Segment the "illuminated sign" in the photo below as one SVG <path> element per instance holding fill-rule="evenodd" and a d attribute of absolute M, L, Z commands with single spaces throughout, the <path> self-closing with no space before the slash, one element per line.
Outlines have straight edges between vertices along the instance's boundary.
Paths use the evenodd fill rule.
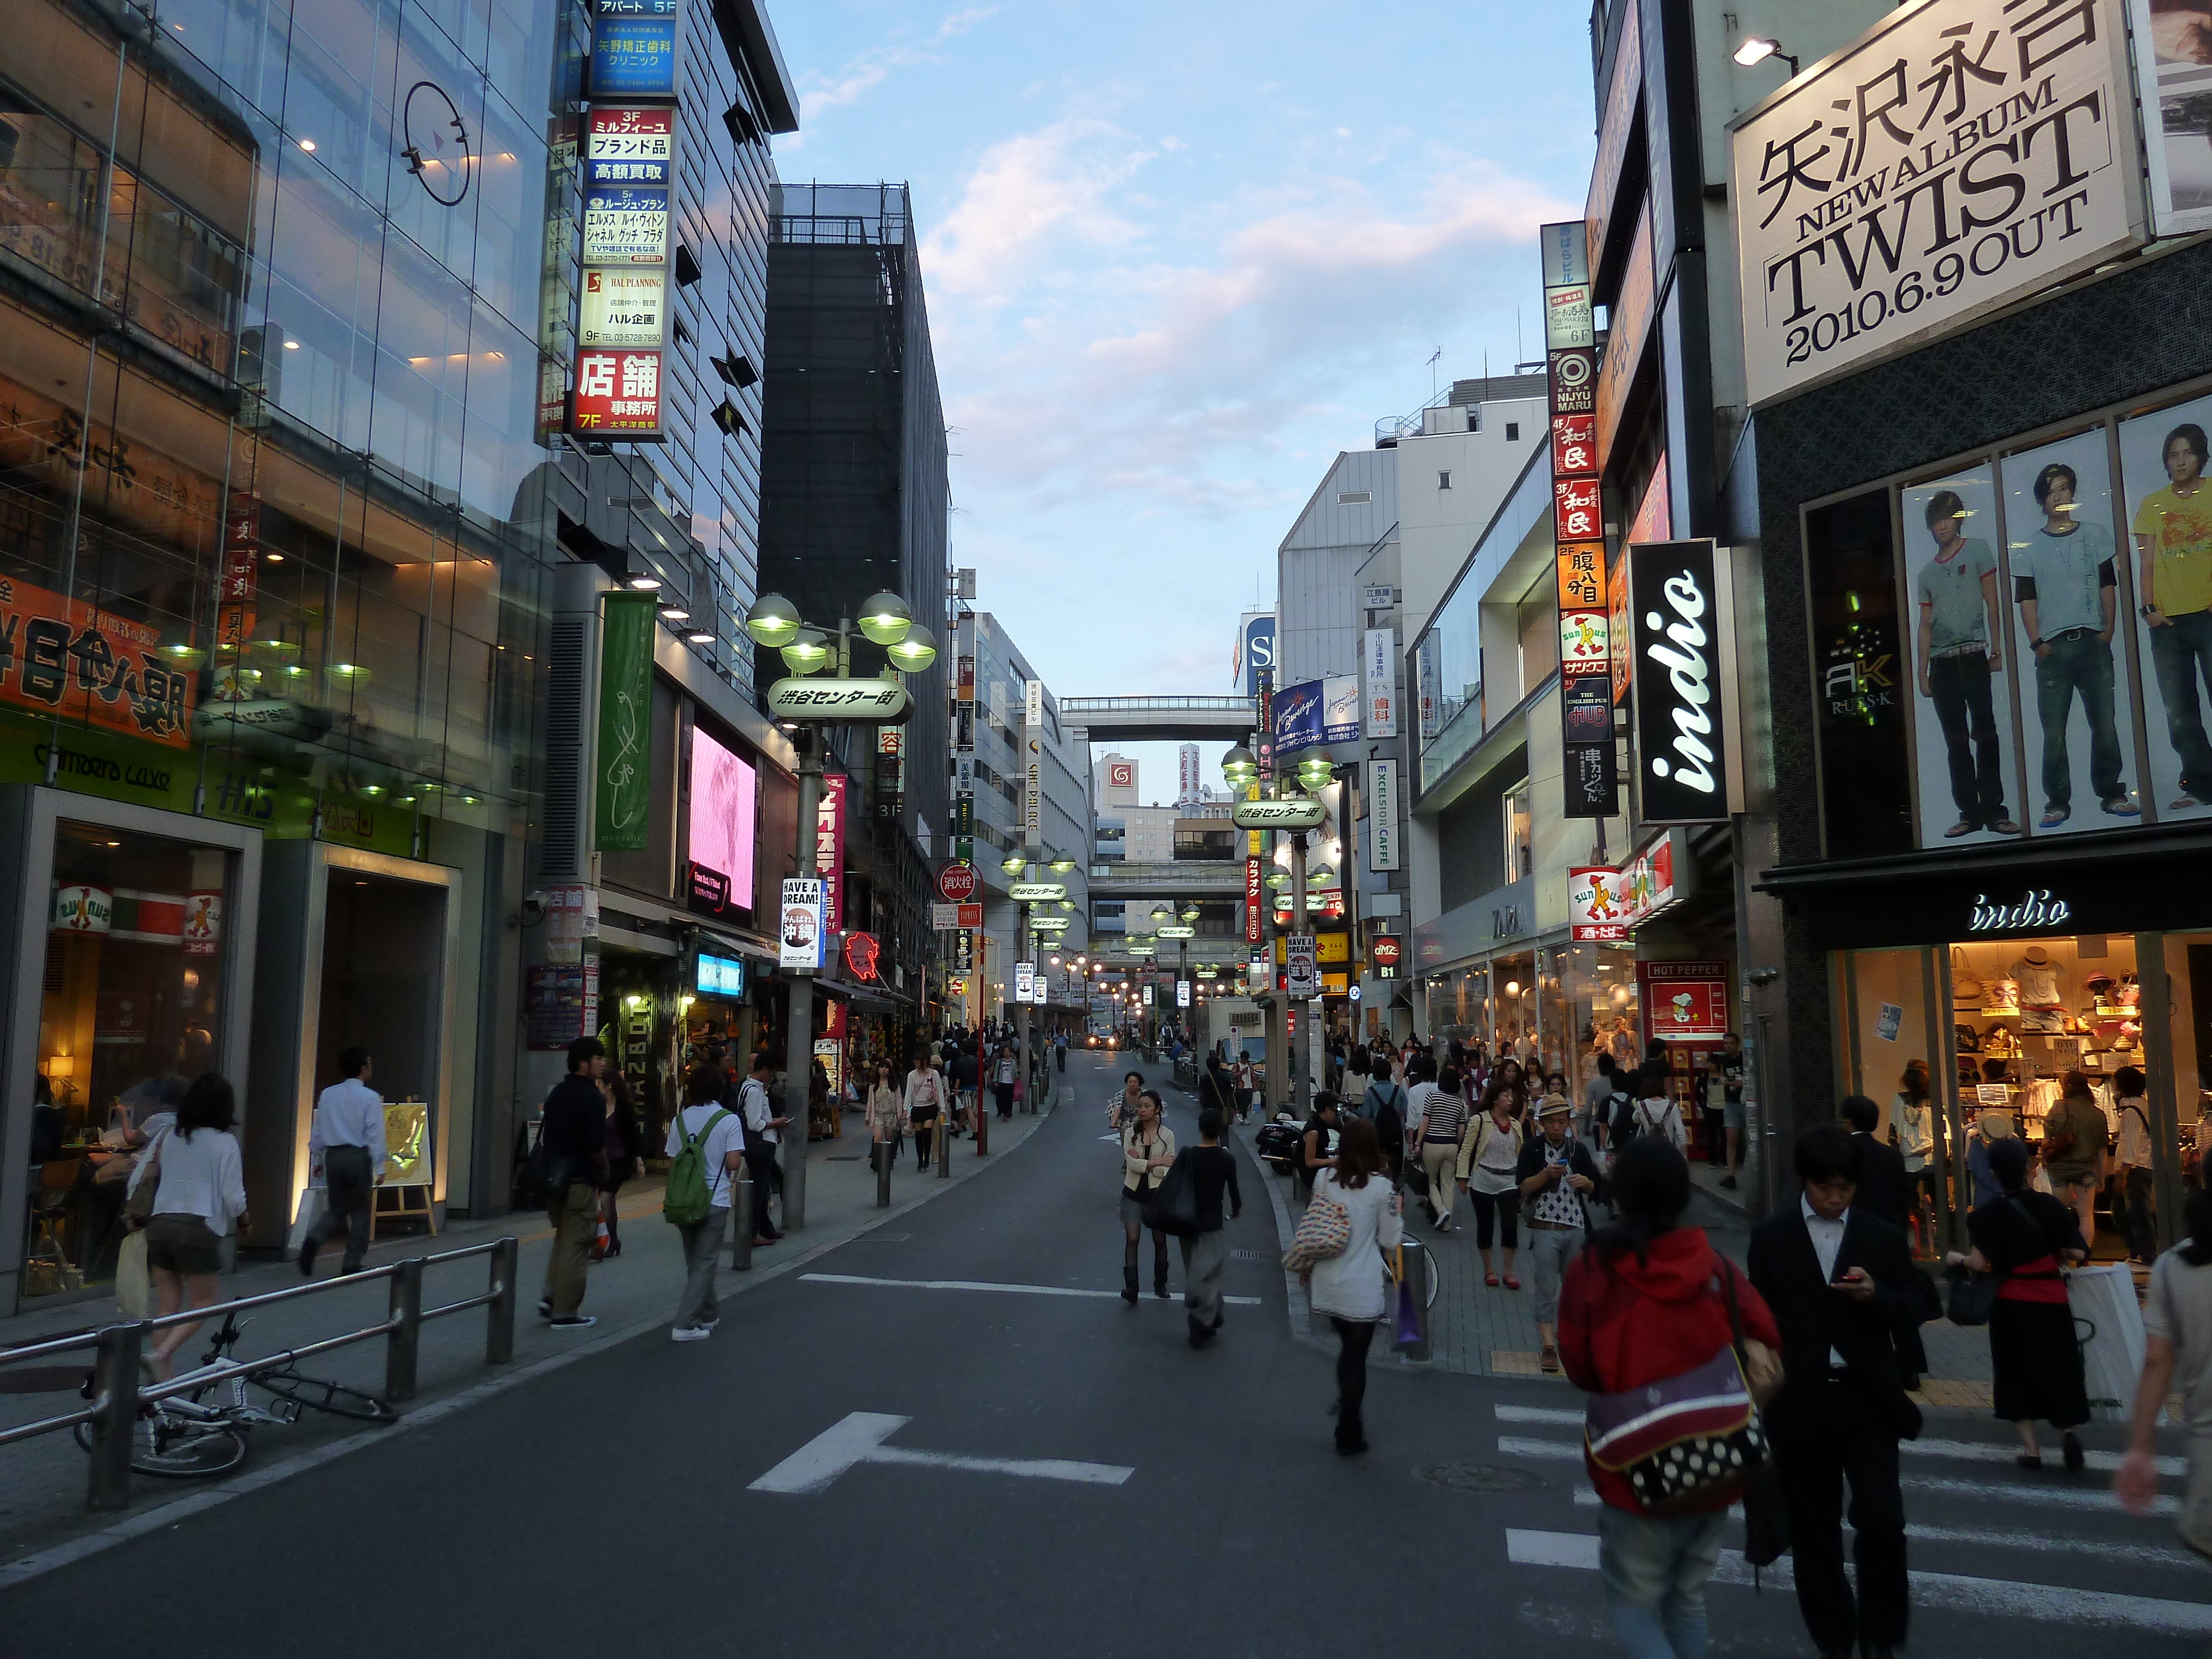
<path fill-rule="evenodd" d="M 661 426 L 661 359 L 658 350 L 614 349 L 580 352 L 570 416 L 571 430 L 578 434 L 633 439 L 659 438 Z"/>
<path fill-rule="evenodd" d="M 665 186 L 671 184 L 674 147 L 674 112 L 672 109 L 600 106 L 590 110 L 586 141 L 586 182 L 591 185 L 648 185 Z"/>
<path fill-rule="evenodd" d="M 660 265 L 667 261 L 670 218 L 670 191 L 665 187 L 597 186 L 586 192 L 581 252 L 586 266 Z"/>
<path fill-rule="evenodd" d="M 745 988 L 745 964 L 742 960 L 702 953 L 698 960 L 696 982 L 697 990 L 701 994 L 742 997 Z"/>
<path fill-rule="evenodd" d="M 592 269 L 584 270 L 579 343 L 586 348 L 658 348 L 665 343 L 666 325 L 666 276 L 663 270 Z"/>

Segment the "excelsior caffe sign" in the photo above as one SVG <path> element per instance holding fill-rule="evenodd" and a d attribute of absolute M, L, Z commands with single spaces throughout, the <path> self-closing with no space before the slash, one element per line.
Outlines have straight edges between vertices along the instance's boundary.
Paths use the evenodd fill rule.
<path fill-rule="evenodd" d="M 1732 189 L 1749 401 L 1755 407 L 1961 326 L 2028 293 L 2089 268 L 2145 240 L 2138 143 L 2121 0 L 1927 0 L 1899 8 L 1851 45 L 1793 81 L 1742 118 L 1732 135 Z"/>

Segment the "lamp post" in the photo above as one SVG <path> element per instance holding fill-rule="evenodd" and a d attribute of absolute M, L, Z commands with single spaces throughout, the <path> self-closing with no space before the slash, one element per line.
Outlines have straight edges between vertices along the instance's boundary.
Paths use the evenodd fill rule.
<path fill-rule="evenodd" d="M 860 723 L 877 725 L 902 721 L 913 706 L 902 682 L 890 672 L 872 681 L 851 678 L 853 621 L 842 617 L 836 626 L 834 653 L 826 631 L 807 626 L 790 600 L 772 593 L 761 596 L 745 615 L 744 629 L 756 644 L 778 650 L 791 677 L 772 684 L 766 698 L 769 714 L 791 728 L 799 758 L 796 833 L 798 878 L 817 878 L 815 824 L 818 817 L 822 773 L 818 725 Z M 785 1113 L 799 1131 L 785 1142 L 783 1224 L 787 1230 L 805 1226 L 808 1139 L 808 1097 L 812 1056 L 813 984 L 827 943 L 817 933 L 813 965 L 792 965 L 786 1048 Z M 859 631 L 885 651 L 890 670 L 916 673 L 929 667 L 937 655 L 933 636 L 913 620 L 908 605 L 896 595 L 880 592 L 862 605 Z M 836 677 L 823 681 L 809 678 L 834 665 Z"/>

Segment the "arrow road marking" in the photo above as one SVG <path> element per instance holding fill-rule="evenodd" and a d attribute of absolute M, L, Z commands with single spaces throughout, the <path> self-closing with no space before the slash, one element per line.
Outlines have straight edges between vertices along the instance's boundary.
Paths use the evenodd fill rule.
<path fill-rule="evenodd" d="M 945 1468 L 1106 1486 L 1121 1486 L 1135 1471 L 1131 1468 L 1054 1459 L 1035 1460 L 991 1458 L 894 1448 L 883 1443 L 911 1419 L 887 1414 L 854 1412 L 828 1429 L 748 1486 L 750 1491 L 793 1494 L 823 1492 L 846 1472 L 863 1463 Z"/>
<path fill-rule="evenodd" d="M 1117 1299 L 1123 1294 L 1118 1291 L 967 1280 L 912 1280 L 893 1278 L 818 1273 L 799 1274 L 801 1281 L 856 1285 L 1006 1293 L 1082 1298 Z M 1224 1296 L 1222 1300 L 1230 1305 L 1261 1306 L 1261 1297 Z"/>

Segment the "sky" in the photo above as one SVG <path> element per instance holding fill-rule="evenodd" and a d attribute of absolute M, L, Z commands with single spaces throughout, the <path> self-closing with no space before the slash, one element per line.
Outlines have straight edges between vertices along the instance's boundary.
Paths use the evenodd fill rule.
<path fill-rule="evenodd" d="M 1500 0 L 1374 7 L 1303 0 L 1127 0 L 1112 7 L 1059 0 L 768 0 L 801 102 L 801 131 L 773 141 L 785 182 L 909 182 L 951 453 L 951 562 L 979 570 L 978 604 L 997 614 L 1057 695 L 1228 694 L 1238 611 L 1273 605 L 1278 544 L 1338 451 L 1370 447 L 1376 420 L 1417 410 L 1437 386 L 1540 356 L 1536 226 L 1581 214 L 1595 126 L 1585 6 Z M 1146 797 L 1172 798 L 1172 745 L 1140 745 Z"/>

